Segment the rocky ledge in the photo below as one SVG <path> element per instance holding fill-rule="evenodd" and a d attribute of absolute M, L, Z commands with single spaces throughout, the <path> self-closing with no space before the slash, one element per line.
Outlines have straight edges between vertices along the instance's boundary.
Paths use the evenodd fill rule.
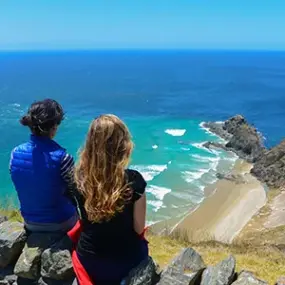
<path fill-rule="evenodd" d="M 72 265 L 70 252 L 72 244 L 68 237 L 58 234 L 35 233 L 29 235 L 25 232 L 23 224 L 16 222 L 10 222 L 2 218 L 2 222 L 0 225 L 0 284 L 27 285 L 31 285 L 35 284 L 42 285 L 69 285 L 73 284 L 75 278 Z"/>
<path fill-rule="evenodd" d="M 0 225 L 0 284 L 11 285 L 66 285 L 77 284 L 73 270 L 72 265 L 70 252 L 71 248 L 71 243 L 66 236 L 54 234 L 46 234 L 40 233 L 27 235 L 21 223 L 8 221 L 4 220 Z M 139 269 L 135 269 L 126 279 L 125 285 L 150 285 L 154 284 L 163 285 L 250 285 L 266 285 L 267 283 L 256 278 L 252 273 L 245 271 L 238 273 L 236 271 L 236 263 L 235 258 L 231 256 L 214 266 L 207 266 L 200 255 L 193 248 L 186 248 L 174 259 L 166 269 L 161 272 L 157 272 L 157 268 L 151 258 L 144 262 Z M 275 284 L 283 284 L 284 278 Z"/>
<path fill-rule="evenodd" d="M 259 133 L 255 127 L 249 124 L 243 116 L 237 115 L 222 123 L 209 122 L 204 124 L 204 127 L 225 140 L 226 143 L 208 142 L 203 145 L 208 148 L 219 148 L 236 153 L 239 157 L 253 164 L 251 172 L 254 175 L 261 181 L 272 187 L 280 187 L 285 186 L 285 140 L 275 147 L 269 150 L 268 151 L 264 145 L 263 136 Z"/>

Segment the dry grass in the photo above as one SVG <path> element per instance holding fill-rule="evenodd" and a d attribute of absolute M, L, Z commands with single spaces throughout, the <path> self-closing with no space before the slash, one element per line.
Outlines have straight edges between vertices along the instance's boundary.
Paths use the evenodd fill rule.
<path fill-rule="evenodd" d="M 19 209 L 15 208 L 14 202 L 13 202 L 12 198 L 8 197 L 4 198 L 6 199 L 2 199 L 0 207 L 0 215 L 5 216 L 11 221 L 14 221 L 23 222 L 23 218 L 22 217 Z"/>
<path fill-rule="evenodd" d="M 191 247 L 201 254 L 207 265 L 215 265 L 233 253 L 237 261 L 237 273 L 243 270 L 247 270 L 252 272 L 259 278 L 268 282 L 273 285 L 280 276 L 285 276 L 285 255 L 275 247 L 267 246 L 254 246 L 249 243 L 236 243 L 232 245 L 227 245 L 215 242 L 189 243 L 176 240 L 169 237 L 157 236 L 152 234 L 148 234 L 148 239 L 150 243 L 150 250 L 151 254 L 161 267 L 163 268 L 185 247 Z"/>

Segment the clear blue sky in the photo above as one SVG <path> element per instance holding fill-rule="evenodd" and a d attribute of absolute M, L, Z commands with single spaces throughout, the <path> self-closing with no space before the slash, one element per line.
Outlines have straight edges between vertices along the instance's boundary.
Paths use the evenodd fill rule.
<path fill-rule="evenodd" d="M 0 0 L 0 49 L 34 49 L 121 48 L 196 48 L 257 49 L 285 49 L 285 0 L 131 0 L 11 0 Z"/>

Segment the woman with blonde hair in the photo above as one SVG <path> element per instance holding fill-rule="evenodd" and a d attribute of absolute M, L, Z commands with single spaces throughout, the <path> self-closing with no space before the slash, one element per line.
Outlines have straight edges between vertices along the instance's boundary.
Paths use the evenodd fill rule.
<path fill-rule="evenodd" d="M 130 132 L 125 124 L 117 117 L 113 115 L 102 115 L 94 120 L 90 126 L 85 145 L 80 154 L 80 158 L 75 171 L 75 178 L 77 186 L 77 198 L 82 220 L 82 230 L 76 252 L 79 260 L 95 284 L 120 284 L 121 280 L 128 275 L 131 270 L 148 257 L 148 246 L 146 240 L 141 238 L 145 225 L 146 209 L 145 180 L 139 172 L 127 168 L 133 148 Z"/>

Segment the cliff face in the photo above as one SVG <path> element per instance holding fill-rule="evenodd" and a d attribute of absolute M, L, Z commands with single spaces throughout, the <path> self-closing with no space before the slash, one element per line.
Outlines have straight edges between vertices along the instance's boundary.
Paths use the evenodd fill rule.
<path fill-rule="evenodd" d="M 269 186 L 278 187 L 285 187 L 285 139 L 280 144 L 266 152 L 261 156 L 259 160 L 257 160 L 251 172 L 254 175 Z"/>

